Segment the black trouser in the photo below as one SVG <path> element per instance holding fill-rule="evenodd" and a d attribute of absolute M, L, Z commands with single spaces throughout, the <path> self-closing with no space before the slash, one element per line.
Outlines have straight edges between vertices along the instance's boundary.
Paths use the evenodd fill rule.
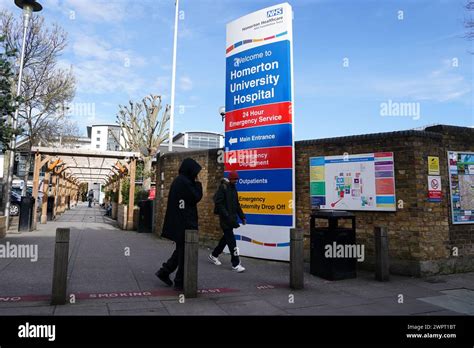
<path fill-rule="evenodd" d="M 92 205 L 92 200 L 89 200 L 88 208 L 89 207 L 93 206 Z"/>
<path fill-rule="evenodd" d="M 224 235 L 221 239 L 216 247 L 212 253 L 212 256 L 217 257 L 222 253 L 226 245 L 227 245 L 231 254 L 231 261 L 233 268 L 240 264 L 240 260 L 238 255 L 235 237 L 232 229 L 224 229 L 223 231 Z"/>
<path fill-rule="evenodd" d="M 184 242 L 180 243 L 176 243 L 176 248 L 169 260 L 162 264 L 162 270 L 168 275 L 172 273 L 177 269 L 175 277 L 175 285 L 182 286 L 184 282 L 184 252 L 185 246 Z"/>

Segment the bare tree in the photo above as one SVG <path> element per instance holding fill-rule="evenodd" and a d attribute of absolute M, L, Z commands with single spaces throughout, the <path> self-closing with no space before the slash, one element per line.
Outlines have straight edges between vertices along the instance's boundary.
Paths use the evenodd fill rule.
<path fill-rule="evenodd" d="M 76 122 L 72 122 L 67 120 L 61 125 L 61 130 L 59 142 L 61 146 L 68 147 L 72 147 L 76 145 L 77 141 L 80 136 L 80 132 Z"/>
<path fill-rule="evenodd" d="M 168 139 L 168 131 L 167 126 L 170 116 L 170 106 L 166 105 L 160 117 L 160 113 L 162 109 L 162 96 L 150 95 L 142 99 L 141 103 L 135 103 L 130 100 L 128 106 L 119 105 L 119 111 L 117 115 L 117 121 L 123 130 L 125 146 L 121 146 L 126 150 L 141 152 L 144 163 L 144 177 L 143 188 L 149 191 L 151 184 L 152 170 L 152 162 L 153 158 L 157 153 L 162 142 Z M 115 139 L 120 143 L 120 139 Z"/>
<path fill-rule="evenodd" d="M 39 143 L 46 144 L 52 139 L 58 138 L 61 134 L 62 126 L 67 124 L 66 116 L 64 112 L 64 105 L 73 99 L 75 92 L 75 79 L 71 68 L 65 69 L 58 67 L 58 58 L 67 45 L 67 35 L 61 27 L 55 24 L 47 28 L 42 17 L 34 15 L 31 20 L 30 28 L 27 34 L 25 52 L 23 76 L 21 88 L 22 102 L 19 107 L 19 115 L 18 126 L 24 130 L 23 136 L 28 138 L 28 150 Z M 5 37 L 5 49 L 20 52 L 22 41 L 22 20 L 16 20 L 11 13 L 3 10 L 0 14 L 0 34 Z M 30 167 L 31 157 L 30 152 L 27 157 L 25 180 L 27 182 Z M 18 73 L 18 66 L 16 66 L 16 76 Z"/>
<path fill-rule="evenodd" d="M 77 140 L 81 137 L 79 129 L 76 122 L 64 118 L 60 120 L 60 124 L 51 124 L 48 128 L 48 130 L 42 133 L 42 138 L 48 138 L 45 142 L 42 139 L 38 141 L 37 145 L 42 146 L 58 146 L 63 147 L 74 148 L 77 144 Z"/>

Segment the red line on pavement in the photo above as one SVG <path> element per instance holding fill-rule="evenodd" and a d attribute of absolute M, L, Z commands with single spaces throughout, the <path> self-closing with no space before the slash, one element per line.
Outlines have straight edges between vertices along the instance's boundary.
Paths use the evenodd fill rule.
<path fill-rule="evenodd" d="M 138 291 L 124 291 L 114 292 L 92 293 L 72 293 L 68 294 L 68 299 L 73 294 L 76 300 L 87 300 L 104 299 L 125 298 L 148 297 L 157 297 L 179 295 L 181 291 L 170 289 L 164 289 L 162 290 Z M 0 303 L 27 302 L 44 301 L 48 301 L 51 299 L 51 295 L 25 295 L 21 296 L 0 296 Z M 212 288 L 208 289 L 198 289 L 198 294 L 218 294 L 225 293 L 238 292 L 241 290 L 228 288 Z"/>

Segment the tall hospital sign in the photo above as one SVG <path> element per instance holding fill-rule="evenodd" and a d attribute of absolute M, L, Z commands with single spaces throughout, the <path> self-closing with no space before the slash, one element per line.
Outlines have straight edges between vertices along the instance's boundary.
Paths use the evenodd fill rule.
<path fill-rule="evenodd" d="M 234 231 L 241 255 L 276 260 L 289 260 L 289 229 L 295 225 L 294 197 L 295 179 L 294 171 L 293 106 L 292 24 L 293 16 L 292 9 L 288 2 L 261 10 L 237 19 L 227 25 L 226 72 L 226 100 L 225 143 L 226 149 L 225 172 L 236 170 L 239 174 L 238 190 L 240 203 L 247 217 L 247 224 Z"/>

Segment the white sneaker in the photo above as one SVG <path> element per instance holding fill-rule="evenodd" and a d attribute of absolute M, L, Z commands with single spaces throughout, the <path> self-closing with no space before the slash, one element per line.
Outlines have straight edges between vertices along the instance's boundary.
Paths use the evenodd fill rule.
<path fill-rule="evenodd" d="M 245 268 L 240 264 L 235 267 L 232 267 L 233 270 L 239 273 L 244 272 L 245 270 Z"/>
<path fill-rule="evenodd" d="M 208 257 L 209 261 L 214 264 L 219 266 L 219 265 L 223 264 L 219 261 L 219 259 L 215 257 L 211 254 Z"/>

